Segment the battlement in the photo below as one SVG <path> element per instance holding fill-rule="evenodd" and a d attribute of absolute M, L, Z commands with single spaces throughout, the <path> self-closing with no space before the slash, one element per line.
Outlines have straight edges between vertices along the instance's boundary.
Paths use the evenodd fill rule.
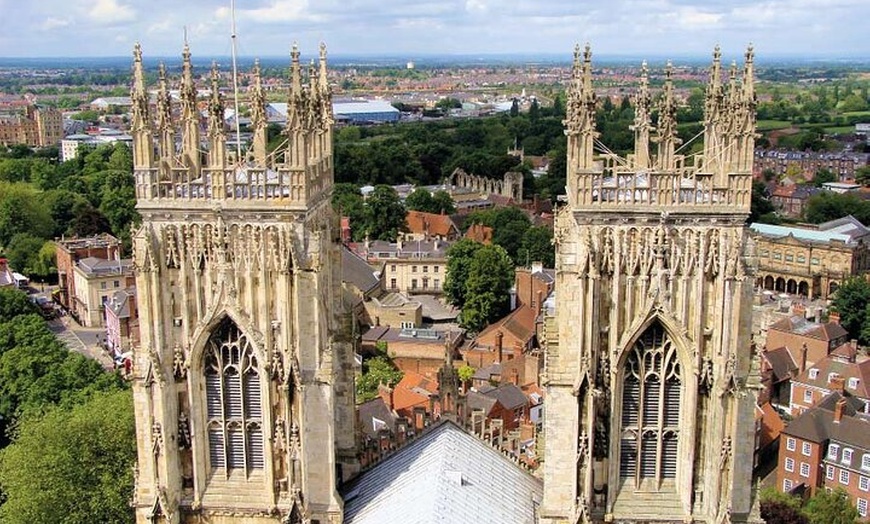
<path fill-rule="evenodd" d="M 737 64 L 732 64 L 727 83 L 722 82 L 721 55 L 718 48 L 714 51 L 710 79 L 705 91 L 704 130 L 686 144 L 677 136 L 677 104 L 669 63 L 665 71 L 665 82 L 660 96 L 654 105 L 650 91 L 646 62 L 642 67 L 639 88 L 634 98 L 635 119 L 630 128 L 634 133 L 634 151 L 625 157 L 615 154 L 599 141 L 595 127 L 597 103 L 592 84 L 591 53 L 588 44 L 583 54 L 576 48 L 571 84 L 568 89 L 566 132 L 568 139 L 567 195 L 569 206 L 577 212 L 667 212 L 748 215 L 750 211 L 756 115 L 756 99 L 753 76 L 753 52 L 751 46 L 746 53 L 742 76 L 738 78 Z M 696 139 L 704 141 L 702 150 L 688 157 L 678 153 Z M 659 117 L 653 121 L 654 107 Z"/>
<path fill-rule="evenodd" d="M 600 157 L 594 164 L 597 169 L 574 173 L 574 183 L 568 186 L 574 190 L 570 200 L 577 211 L 609 211 L 644 212 L 644 208 L 657 213 L 672 207 L 677 212 L 705 212 L 749 213 L 751 200 L 752 180 L 750 173 L 728 173 L 724 186 L 714 184 L 714 174 L 700 171 L 693 167 L 688 167 L 679 162 L 675 169 L 667 171 L 647 170 L 637 171 L 621 165 L 621 159 L 613 154 Z"/>
<path fill-rule="evenodd" d="M 287 107 L 287 124 L 283 132 L 284 141 L 273 151 L 268 151 L 266 105 L 258 62 L 254 65 L 252 85 L 247 89 L 246 103 L 251 115 L 251 144 L 240 144 L 227 125 L 226 106 L 220 84 L 220 76 L 216 65 L 212 65 L 210 87 L 205 118 L 200 110 L 197 87 L 189 50 L 185 44 L 178 107 L 169 94 L 169 81 L 162 63 L 158 72 L 158 85 L 154 102 L 146 89 L 141 50 L 137 44 L 134 51 L 134 79 L 131 97 L 133 104 L 133 151 L 137 201 L 139 209 L 159 209 L 163 207 L 209 208 L 218 201 L 241 208 L 261 208 L 264 204 L 306 208 L 321 202 L 333 183 L 332 114 L 331 93 L 327 78 L 325 46 L 321 46 L 319 66 L 312 64 L 304 76 L 300 62 L 300 54 L 295 45 L 291 53 L 290 84 Z M 234 144 L 232 152 L 227 145 Z"/>

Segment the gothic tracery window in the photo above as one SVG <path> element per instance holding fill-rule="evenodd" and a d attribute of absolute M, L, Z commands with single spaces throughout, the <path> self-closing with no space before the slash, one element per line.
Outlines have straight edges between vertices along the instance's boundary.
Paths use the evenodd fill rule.
<path fill-rule="evenodd" d="M 633 480 L 638 487 L 648 479 L 657 482 L 676 478 L 681 394 L 681 374 L 676 348 L 661 325 L 657 323 L 648 328 L 629 351 L 624 366 L 624 378 L 622 386 L 622 410 L 620 440 L 620 478 Z"/>
<path fill-rule="evenodd" d="M 226 319 L 209 339 L 204 358 L 209 456 L 212 469 L 223 469 L 228 475 L 231 470 L 251 471 L 264 469 L 264 461 L 260 380 L 256 357 L 251 343 L 233 322 Z"/>

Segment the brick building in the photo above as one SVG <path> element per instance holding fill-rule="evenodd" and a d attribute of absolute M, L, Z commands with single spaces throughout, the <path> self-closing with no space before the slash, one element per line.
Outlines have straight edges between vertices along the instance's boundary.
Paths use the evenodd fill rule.
<path fill-rule="evenodd" d="M 861 412 L 865 404 L 859 399 L 835 390 L 813 408 L 806 411 L 791 422 L 781 433 L 777 474 L 777 488 L 789 494 L 804 489 L 811 496 L 821 489 L 843 489 L 849 496 L 862 518 L 867 518 L 870 499 L 870 417 Z"/>
<path fill-rule="evenodd" d="M 94 258 L 112 260 L 120 257 L 120 243 L 118 239 L 108 234 L 103 234 L 92 237 L 78 238 L 62 238 L 55 241 L 56 247 L 56 261 L 59 279 L 59 301 L 62 307 L 68 310 L 72 310 L 72 299 L 75 295 L 75 280 L 73 276 L 73 269 L 80 260 L 86 258 Z"/>
<path fill-rule="evenodd" d="M 754 223 L 749 226 L 755 243 L 759 266 L 756 276 L 756 288 L 799 295 L 811 298 L 827 299 L 847 278 L 867 272 L 870 268 L 870 230 L 853 217 L 849 216 L 814 226 L 784 226 Z"/>
<path fill-rule="evenodd" d="M 59 144 L 63 136 L 63 127 L 62 114 L 56 109 L 34 105 L 28 105 L 22 108 L 16 108 L 12 110 L 4 110 L 0 115 L 0 145 L 7 146 L 17 144 L 22 144 L 33 147 L 47 147 Z"/>

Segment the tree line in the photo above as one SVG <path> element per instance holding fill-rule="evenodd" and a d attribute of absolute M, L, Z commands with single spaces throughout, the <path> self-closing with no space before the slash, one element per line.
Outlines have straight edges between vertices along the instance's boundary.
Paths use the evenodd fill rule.
<path fill-rule="evenodd" d="M 25 146 L 14 146 L 0 151 L 0 248 L 13 269 L 40 281 L 56 278 L 53 239 L 65 236 L 88 236 L 104 233 L 110 233 L 121 239 L 128 251 L 131 243 L 130 225 L 138 223 L 140 217 L 135 209 L 135 190 L 132 172 L 132 154 L 126 144 L 102 145 L 94 149 L 82 148 L 76 158 L 63 162 L 59 160 L 57 147 L 35 151 Z"/>

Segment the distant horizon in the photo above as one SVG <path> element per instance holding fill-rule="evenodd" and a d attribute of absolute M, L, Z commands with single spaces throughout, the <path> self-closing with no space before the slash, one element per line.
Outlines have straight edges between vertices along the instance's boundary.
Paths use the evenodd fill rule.
<path fill-rule="evenodd" d="M 569 65 L 573 58 L 573 48 L 566 53 L 540 52 L 420 53 L 339 53 L 327 55 L 331 66 L 390 67 L 405 66 L 409 61 L 420 67 L 450 66 L 496 65 L 500 66 L 545 64 L 550 66 Z M 132 52 L 128 55 L 84 56 L 0 56 L 0 68 L 37 66 L 74 67 L 98 66 L 119 67 L 132 62 Z M 667 54 L 659 53 L 644 54 L 633 52 L 596 54 L 593 48 L 593 64 L 597 66 L 606 65 L 638 65 L 645 60 L 652 66 L 663 64 L 670 59 L 676 66 L 695 66 L 709 64 L 712 59 L 712 53 L 705 54 L 688 52 Z M 870 66 L 870 57 L 858 54 L 833 55 L 821 53 L 814 55 L 795 53 L 755 55 L 755 63 L 760 66 L 775 65 L 801 65 L 814 64 L 836 66 Z M 287 54 L 251 55 L 238 55 L 237 62 L 250 65 L 256 58 L 271 65 L 277 62 L 290 63 L 289 46 Z M 182 62 L 180 50 L 177 54 L 149 55 L 142 53 L 146 67 L 154 67 L 161 62 L 171 65 Z M 193 52 L 192 59 L 195 65 L 210 64 L 213 60 L 222 65 L 231 61 L 231 54 L 197 54 Z M 723 52 L 723 64 L 734 60 L 742 64 L 743 53 L 738 56 Z M 302 53 L 302 61 L 306 62 L 318 55 Z"/>

